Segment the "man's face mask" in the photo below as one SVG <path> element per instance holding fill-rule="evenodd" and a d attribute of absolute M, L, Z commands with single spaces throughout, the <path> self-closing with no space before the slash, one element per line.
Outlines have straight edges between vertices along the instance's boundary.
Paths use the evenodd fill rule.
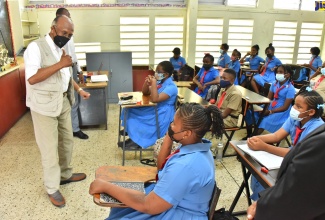
<path fill-rule="evenodd" d="M 55 26 L 54 28 L 56 35 L 54 38 L 54 43 L 60 48 L 64 47 L 66 44 L 66 43 L 71 39 L 64 36 L 59 36 L 56 31 L 56 30 Z"/>

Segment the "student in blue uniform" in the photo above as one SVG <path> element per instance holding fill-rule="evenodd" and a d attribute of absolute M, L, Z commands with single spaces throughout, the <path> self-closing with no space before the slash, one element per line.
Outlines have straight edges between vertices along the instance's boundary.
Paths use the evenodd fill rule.
<path fill-rule="evenodd" d="M 264 63 L 265 61 L 262 57 L 258 56 L 259 49 L 259 45 L 256 44 L 251 47 L 251 51 L 246 54 L 240 61 L 241 63 L 248 62 L 249 62 L 250 68 L 250 69 L 254 70 L 258 70 L 261 62 Z"/>
<path fill-rule="evenodd" d="M 160 131 L 160 137 L 165 135 L 169 125 L 173 118 L 175 111 L 175 103 L 178 91 L 176 86 L 171 77 L 174 68 L 169 61 L 160 62 L 157 67 L 155 77 L 149 75 L 144 82 L 142 91 L 144 95 L 150 95 L 150 102 L 157 103 L 158 115 L 158 119 Z M 153 107 L 143 107 L 139 108 L 131 108 L 127 109 L 127 122 L 126 131 L 130 139 L 126 139 L 126 148 L 139 148 L 137 147 L 147 148 L 155 143 L 157 139 L 156 119 L 155 110 Z M 120 147 L 123 143 L 119 143 Z M 124 125 L 124 119 L 122 123 Z"/>
<path fill-rule="evenodd" d="M 179 72 L 180 69 L 186 64 L 186 60 L 181 55 L 180 57 L 181 52 L 180 48 L 176 47 L 177 48 L 174 48 L 172 52 L 173 52 L 174 56 L 170 58 L 170 62 L 171 62 L 173 66 L 175 71 Z"/>
<path fill-rule="evenodd" d="M 251 85 L 253 89 L 256 93 L 259 93 L 259 90 L 258 85 L 262 87 L 264 86 L 264 83 L 273 83 L 275 80 L 275 73 L 277 66 L 281 65 L 282 64 L 280 60 L 274 56 L 275 49 L 272 45 L 272 43 L 270 43 L 269 46 L 266 51 L 267 51 L 267 58 L 266 58 L 264 67 L 262 67 L 261 73 L 254 76 L 251 82 Z"/>
<path fill-rule="evenodd" d="M 96 193 L 106 193 L 114 197 L 131 208 L 112 208 L 108 220 L 128 219 L 137 220 L 169 220 L 173 219 L 182 220 L 208 220 L 207 213 L 209 208 L 209 204 L 215 183 L 215 167 L 213 157 L 210 150 L 211 142 L 202 138 L 211 129 L 213 136 L 220 137 L 223 133 L 223 122 L 220 111 L 215 105 L 211 105 L 205 108 L 196 103 L 185 103 L 180 106 L 175 115 L 173 123 L 171 123 L 158 156 L 157 171 L 158 169 L 157 182 L 146 186 L 146 193 L 136 191 L 117 186 L 100 178 L 95 179 L 90 186 L 89 193 L 92 195 Z M 180 147 L 172 154 L 170 155 L 173 141 L 180 142 Z"/>
<path fill-rule="evenodd" d="M 293 147 L 303 139 L 311 132 L 320 126 L 324 124 L 323 120 L 320 118 L 323 113 L 324 109 L 324 102 L 322 97 L 315 91 L 314 91 L 309 87 L 305 90 L 300 90 L 295 99 L 295 103 L 292 107 L 290 112 L 290 116 L 285 122 L 280 129 L 273 133 L 259 136 L 255 136 L 247 139 L 247 143 L 249 147 L 253 150 L 260 150 L 264 151 L 283 157 L 289 152 L 291 148 L 286 148 L 276 147 L 270 143 L 277 143 L 285 139 L 290 134 L 292 145 Z M 251 186 L 252 192 L 251 199 L 256 201 L 258 198 L 258 193 L 264 190 L 264 188 L 257 180 L 253 175 L 251 181 Z"/>
<path fill-rule="evenodd" d="M 207 54 L 206 54 L 203 59 L 203 66 L 200 70 L 198 74 L 194 77 L 193 81 L 197 86 L 197 87 L 194 91 L 198 94 L 203 98 L 206 98 L 209 89 L 211 85 L 215 85 L 219 84 L 220 80 L 219 71 L 213 67 L 214 59 L 213 55 Z"/>
<path fill-rule="evenodd" d="M 272 133 L 278 130 L 286 120 L 289 116 L 291 105 L 295 95 L 295 89 L 292 83 L 291 79 L 292 71 L 289 65 L 281 65 L 277 68 L 276 81 L 272 83 L 268 96 L 269 99 L 272 100 L 266 112 L 264 117 L 259 126 L 257 134 L 261 134 L 265 130 L 266 130 Z M 252 118 L 254 116 L 257 122 L 257 117 L 256 113 L 252 114 L 251 111 L 247 111 L 245 119 L 247 126 L 247 136 L 246 138 L 251 136 L 252 132 L 252 122 L 253 124 Z"/>
<path fill-rule="evenodd" d="M 312 47 L 310 50 L 311 56 L 309 64 L 303 64 L 302 66 L 309 68 L 310 68 L 310 72 L 309 77 L 311 78 L 320 66 L 321 68 L 322 66 L 322 61 L 320 55 L 319 57 L 320 51 L 321 50 L 317 47 Z M 306 79 L 302 79 L 300 80 L 304 80 Z"/>
<path fill-rule="evenodd" d="M 235 85 L 239 85 L 240 83 L 238 82 L 239 78 L 238 80 L 238 76 L 240 69 L 240 64 L 239 60 L 241 57 L 241 53 L 236 49 L 234 49 L 231 56 L 231 61 L 229 63 L 228 67 L 229 69 L 233 69 L 236 73 L 236 78 L 234 84 Z"/>
<path fill-rule="evenodd" d="M 217 62 L 218 67 L 224 68 L 228 68 L 228 65 L 230 61 L 230 58 L 228 54 L 227 54 L 229 47 L 230 46 L 226 43 L 223 43 L 220 47 L 220 51 L 219 51 L 221 55 L 220 56 L 218 60 L 218 64 Z"/>

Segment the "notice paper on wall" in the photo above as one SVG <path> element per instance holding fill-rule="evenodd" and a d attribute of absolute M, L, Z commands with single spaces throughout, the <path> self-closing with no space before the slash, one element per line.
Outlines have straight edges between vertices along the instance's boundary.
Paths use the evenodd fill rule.
<path fill-rule="evenodd" d="M 239 148 L 246 153 L 256 160 L 258 162 L 264 166 L 269 170 L 281 168 L 280 167 L 283 160 L 283 157 L 278 156 L 267 152 L 265 151 L 255 151 L 250 149 L 247 144 L 242 144 L 244 145 L 237 145 L 238 149 Z"/>
<path fill-rule="evenodd" d="M 92 75 L 91 78 L 91 82 L 107 82 L 108 80 L 108 78 L 106 74 L 102 74 L 104 75 Z"/>

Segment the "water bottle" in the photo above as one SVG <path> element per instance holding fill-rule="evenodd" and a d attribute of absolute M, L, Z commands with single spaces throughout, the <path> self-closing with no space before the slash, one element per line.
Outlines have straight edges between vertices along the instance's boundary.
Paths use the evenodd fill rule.
<path fill-rule="evenodd" d="M 217 146 L 217 151 L 216 160 L 220 162 L 222 161 L 223 149 L 223 143 L 221 142 L 219 142 Z"/>

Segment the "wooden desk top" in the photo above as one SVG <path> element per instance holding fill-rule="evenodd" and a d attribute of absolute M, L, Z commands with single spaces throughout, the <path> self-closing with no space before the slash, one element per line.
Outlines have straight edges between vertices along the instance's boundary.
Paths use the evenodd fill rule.
<path fill-rule="evenodd" d="M 240 90 L 242 94 L 242 98 L 245 99 L 248 103 L 253 104 L 268 104 L 272 101 L 266 97 L 265 97 L 254 92 L 243 87 L 239 85 L 236 85 L 236 87 Z"/>
<path fill-rule="evenodd" d="M 131 95 L 133 96 L 132 100 L 135 102 L 141 102 L 141 104 L 124 104 L 120 105 L 123 106 L 125 108 L 143 107 L 150 106 L 155 106 L 158 104 L 156 103 L 149 102 L 149 104 L 145 104 L 144 106 L 142 99 L 143 100 L 142 96 L 143 96 L 142 92 L 120 92 L 122 93 L 118 93 L 118 99 L 121 100 L 121 97 L 125 96 L 129 96 Z"/>
<path fill-rule="evenodd" d="M 239 156 L 240 161 L 241 161 L 246 168 L 258 179 L 265 188 L 271 187 L 275 184 L 277 176 L 279 170 L 278 169 L 274 170 L 268 170 L 270 171 L 266 174 L 262 172 L 261 171 L 262 166 L 257 162 L 250 156 L 237 147 L 238 144 L 246 144 L 246 141 L 230 141 L 230 144 L 235 151 L 236 151 Z"/>
<path fill-rule="evenodd" d="M 177 85 L 175 86 L 180 87 L 185 87 L 190 88 L 191 86 L 192 83 L 193 85 L 193 81 L 179 81 L 174 83 Z"/>
<path fill-rule="evenodd" d="M 94 82 L 96 83 L 90 82 L 88 82 L 84 84 L 79 84 L 80 87 L 84 89 L 95 88 L 103 88 L 107 86 L 108 84 L 108 82 Z M 108 77 L 109 73 L 108 71 L 107 71 L 100 71 L 100 74 L 106 74 Z M 86 70 L 85 72 L 87 72 Z"/>
<path fill-rule="evenodd" d="M 188 88 L 184 87 L 178 87 L 178 94 L 183 98 L 181 102 L 191 102 L 198 103 L 204 106 L 208 106 L 209 104 L 209 102 L 204 99 L 196 93 Z"/>
<path fill-rule="evenodd" d="M 157 169 L 156 167 L 151 167 L 147 166 L 147 167 L 125 166 L 102 166 L 97 169 L 95 174 L 96 178 L 100 177 L 105 180 L 108 181 L 118 181 L 141 182 L 148 182 L 154 180 L 155 180 Z M 123 204 L 109 204 L 101 203 L 100 200 L 100 194 L 94 194 L 93 199 L 94 203 L 100 206 L 109 207 L 127 207 Z"/>

